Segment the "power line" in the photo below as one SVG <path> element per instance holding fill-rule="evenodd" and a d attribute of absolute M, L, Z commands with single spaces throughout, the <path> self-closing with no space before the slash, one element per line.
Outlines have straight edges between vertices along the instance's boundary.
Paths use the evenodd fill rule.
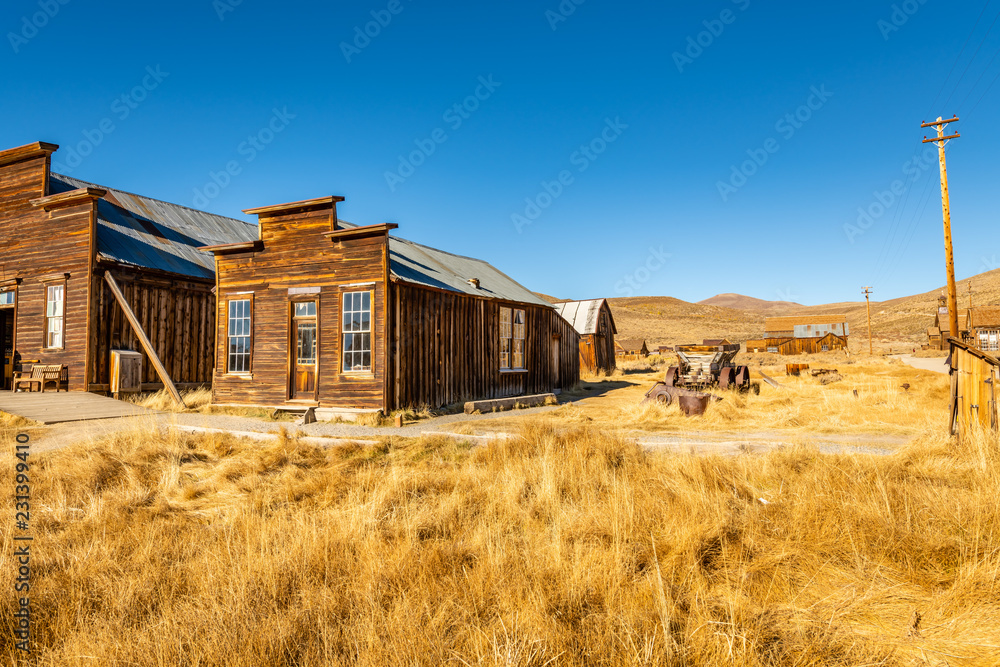
<path fill-rule="evenodd" d="M 998 12 L 997 16 L 996 16 L 980 42 L 975 52 L 963 71 L 963 72 L 951 93 L 942 107 L 947 107 L 948 103 L 960 85 L 966 74 L 975 60 L 982 47 L 998 20 L 1000 20 L 1000 12 Z"/>
<path fill-rule="evenodd" d="M 989 5 L 992 0 L 986 0 L 982 10 L 973 27 L 966 39 L 950 70 L 948 75 L 942 83 L 941 87 L 934 99 L 932 103 L 931 108 L 926 115 L 930 116 L 937 105 L 937 102 L 943 92 L 970 40 L 986 11 Z"/>

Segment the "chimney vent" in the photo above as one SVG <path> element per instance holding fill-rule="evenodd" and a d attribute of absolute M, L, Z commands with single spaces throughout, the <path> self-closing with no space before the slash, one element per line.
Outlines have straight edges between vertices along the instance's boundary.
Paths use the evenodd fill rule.
<path fill-rule="evenodd" d="M 477 289 L 481 288 L 480 287 L 480 280 L 477 278 L 472 278 L 467 281 L 471 286 L 472 286 Z"/>

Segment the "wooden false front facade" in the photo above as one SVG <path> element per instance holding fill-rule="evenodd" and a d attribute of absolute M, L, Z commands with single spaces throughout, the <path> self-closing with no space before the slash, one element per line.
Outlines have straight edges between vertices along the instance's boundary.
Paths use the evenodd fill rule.
<path fill-rule="evenodd" d="M 0 152 L 0 338 L 4 346 L 0 388 L 9 389 L 12 370 L 35 363 L 66 365 L 70 391 L 109 391 L 112 349 L 143 351 L 143 389 L 158 389 L 163 385 L 109 287 L 104 274 L 110 274 L 119 284 L 126 299 L 175 384 L 200 385 L 211 382 L 214 353 L 215 301 L 211 271 L 199 271 L 178 261 L 170 271 L 143 265 L 192 241 L 141 210 L 171 211 L 182 216 L 196 213 L 180 207 L 119 193 L 50 172 L 51 156 L 59 146 L 37 143 Z M 231 219 L 218 227 L 215 237 L 235 230 L 232 240 L 246 237 L 246 224 Z M 140 213 L 132 213 L 127 206 L 139 200 Z"/>
<path fill-rule="evenodd" d="M 389 236 L 395 225 L 349 226 L 337 219 L 337 204 L 343 198 L 332 197 L 246 211 L 259 217 L 260 240 L 256 242 L 205 248 L 215 254 L 217 270 L 218 320 L 213 401 L 224 404 L 279 406 L 290 403 L 334 410 L 390 410 L 410 406 L 439 406 L 471 400 L 546 392 L 578 382 L 577 333 L 544 302 L 497 298 L 489 289 L 492 277 L 503 275 L 482 262 L 452 256 Z M 523 313 L 522 368 L 500 369 L 511 357 L 502 358 L 501 328 L 518 331 L 517 313 Z M 475 266 L 483 276 L 446 276 L 448 256 L 460 264 Z M 482 278 L 483 296 L 467 293 L 477 291 Z M 496 282 L 508 286 L 505 275 Z M 468 280 L 467 288 L 455 284 Z"/>

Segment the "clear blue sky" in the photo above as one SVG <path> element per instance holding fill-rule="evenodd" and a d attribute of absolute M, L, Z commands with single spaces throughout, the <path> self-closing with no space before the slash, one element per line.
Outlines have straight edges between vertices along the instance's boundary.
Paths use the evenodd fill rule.
<path fill-rule="evenodd" d="M 874 285 L 879 300 L 921 292 L 945 282 L 937 162 L 903 168 L 920 151 L 920 121 L 959 113 L 961 138 L 948 146 L 958 278 L 1000 266 L 996 195 L 997 162 L 1000 56 L 1000 2 L 880 1 L 821 3 L 722 0 L 694 3 L 607 2 L 602 0 L 474 3 L 421 0 L 369 0 L 354 3 L 203 0 L 162 3 L 7 0 L 0 11 L 0 146 L 11 147 L 42 139 L 62 145 L 54 160 L 79 178 L 236 217 L 245 208 L 334 194 L 346 196 L 340 216 L 359 223 L 397 222 L 402 237 L 488 260 L 534 290 L 568 298 L 663 294 L 694 301 L 725 291 L 810 304 L 859 299 L 862 285 Z M 880 192 L 887 210 L 855 230 L 859 206 L 878 214 Z M 731 172 L 755 155 L 762 165 L 747 164 L 745 182 Z M 895 180 L 906 183 L 902 196 L 890 194 Z"/>

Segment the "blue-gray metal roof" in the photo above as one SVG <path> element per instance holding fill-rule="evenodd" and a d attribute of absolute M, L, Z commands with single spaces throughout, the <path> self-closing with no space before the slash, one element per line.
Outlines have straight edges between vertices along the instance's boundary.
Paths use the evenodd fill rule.
<path fill-rule="evenodd" d="M 532 304 L 552 308 L 552 305 L 485 261 L 450 253 L 390 235 L 389 242 L 390 273 L 393 277 L 403 282 L 486 298 Z M 337 224 L 343 228 L 353 228 L 359 225 L 339 219 Z M 472 279 L 478 279 L 479 287 L 469 283 Z"/>
<path fill-rule="evenodd" d="M 390 268 L 392 275 L 402 281 L 480 297 L 539 305 L 551 308 L 550 304 L 485 261 L 453 254 L 390 235 Z M 473 278 L 478 280 L 478 288 L 470 283 Z"/>
<path fill-rule="evenodd" d="M 97 250 L 101 258 L 127 265 L 159 270 L 191 277 L 213 279 L 215 275 L 214 256 L 197 249 L 203 246 L 249 241 L 258 239 L 258 226 L 247 222 L 137 195 L 52 173 L 50 180 L 50 195 L 82 188 L 91 187 L 107 190 L 107 194 L 98 201 Z"/>

